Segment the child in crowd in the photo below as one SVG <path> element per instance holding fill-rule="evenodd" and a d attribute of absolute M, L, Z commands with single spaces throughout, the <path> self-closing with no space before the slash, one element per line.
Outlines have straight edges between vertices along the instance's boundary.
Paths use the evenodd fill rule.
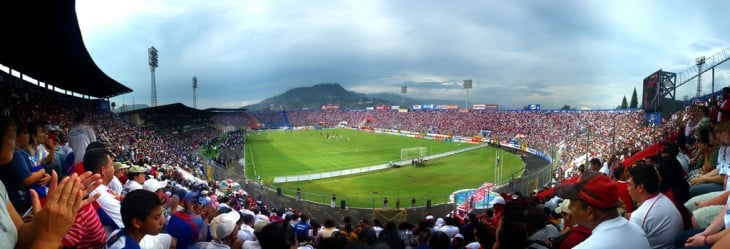
<path fill-rule="evenodd" d="M 129 192 L 121 203 L 121 213 L 123 222 L 125 227 L 114 232 L 107 241 L 106 248 L 139 248 L 139 243 L 145 235 L 156 235 L 161 232 L 164 220 L 161 215 L 162 213 L 162 205 L 158 196 L 155 193 L 142 189 Z"/>

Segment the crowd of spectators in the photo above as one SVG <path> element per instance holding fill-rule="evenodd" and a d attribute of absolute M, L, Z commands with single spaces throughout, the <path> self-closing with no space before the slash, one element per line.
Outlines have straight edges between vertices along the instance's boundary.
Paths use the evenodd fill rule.
<path fill-rule="evenodd" d="M 251 115 L 256 121 L 257 125 L 263 128 L 277 128 L 289 125 L 285 111 L 251 111 L 246 115 Z"/>
<path fill-rule="evenodd" d="M 618 155 L 622 159 L 642 150 L 660 140 L 666 135 L 666 128 L 662 125 L 653 126 L 647 125 L 646 114 L 640 110 L 551 112 L 547 111 L 479 111 L 465 112 L 438 110 L 427 110 L 404 112 L 375 110 L 371 111 L 329 111 L 287 111 L 286 115 L 292 126 L 313 126 L 319 124 L 335 126 L 344 121 L 350 126 L 359 126 L 369 120 L 366 125 L 371 127 L 443 134 L 468 137 L 488 134 L 487 138 L 506 142 L 510 141 L 525 142 L 528 147 L 536 149 L 550 155 L 559 155 L 551 152 L 560 152 L 559 157 L 554 159 L 559 161 L 561 177 L 574 175 L 577 171 L 578 162 L 594 157 L 609 159 L 612 155 Z"/>
<path fill-rule="evenodd" d="M 219 124 L 225 127 L 259 127 L 258 122 L 255 117 L 245 112 L 241 113 L 223 113 L 217 114 L 212 116 L 211 119 L 214 123 Z"/>
<path fill-rule="evenodd" d="M 0 236 L 13 248 L 124 248 L 138 246 L 142 248 L 339 248 L 350 247 L 475 249 L 482 248 L 633 248 L 727 247 L 728 243 L 728 175 L 730 171 L 730 89 L 724 89 L 722 99 L 693 105 L 656 126 L 648 125 L 642 111 L 552 112 L 477 111 L 471 112 L 441 111 L 324 111 L 254 112 L 250 114 L 222 114 L 213 118 L 218 124 L 172 127 L 153 129 L 134 127 L 100 105 L 103 101 L 79 99 L 11 81 L 0 84 L 2 116 L 0 154 L 0 223 L 4 229 Z M 207 183 L 186 172 L 202 174 L 201 167 L 206 161 L 195 152 L 204 145 L 215 144 L 224 148 L 213 161 L 229 165 L 245 143 L 243 131 L 223 133 L 220 126 L 333 126 L 344 122 L 350 125 L 449 134 L 457 136 L 478 136 L 489 130 L 488 137 L 503 141 L 515 140 L 542 151 L 560 150 L 559 163 L 576 177 L 557 187 L 554 195 L 541 199 L 516 193 L 504 193 L 490 202 L 491 208 L 482 214 L 471 213 L 463 220 L 446 215 L 429 215 L 415 223 L 394 224 L 364 217 L 356 221 L 346 216 L 339 222 L 327 217 L 323 220 L 291 207 L 271 208 L 259 198 L 253 198 L 232 179 Z M 624 166 L 621 161 L 660 140 L 663 150 Z M 581 158 L 591 158 L 591 164 L 578 167 Z"/>

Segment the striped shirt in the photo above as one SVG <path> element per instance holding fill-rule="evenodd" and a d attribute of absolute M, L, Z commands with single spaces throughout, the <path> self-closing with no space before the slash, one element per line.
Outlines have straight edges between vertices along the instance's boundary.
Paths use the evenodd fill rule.
<path fill-rule="evenodd" d="M 106 241 L 106 237 L 104 229 L 92 204 L 87 204 L 79 210 L 75 218 L 75 221 L 71 228 L 63 239 L 63 243 L 66 248 L 74 247 L 79 249 L 88 248 L 103 248 Z"/>

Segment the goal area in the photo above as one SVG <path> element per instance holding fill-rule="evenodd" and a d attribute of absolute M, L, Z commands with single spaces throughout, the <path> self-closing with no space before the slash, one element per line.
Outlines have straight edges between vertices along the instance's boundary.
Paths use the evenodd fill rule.
<path fill-rule="evenodd" d="M 417 158 L 423 157 L 427 155 L 427 148 L 425 147 L 412 147 L 408 148 L 405 148 L 401 149 L 401 160 L 411 160 Z"/>

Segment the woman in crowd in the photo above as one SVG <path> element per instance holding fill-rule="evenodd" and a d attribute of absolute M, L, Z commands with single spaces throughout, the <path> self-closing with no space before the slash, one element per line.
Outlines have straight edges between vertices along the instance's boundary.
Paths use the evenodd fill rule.
<path fill-rule="evenodd" d="M 37 194 L 34 190 L 30 191 L 32 198 L 34 217 L 32 221 L 24 222 L 8 197 L 4 182 L 0 182 L 0 231 L 0 240 L 5 245 L 17 248 L 62 248 L 62 239 L 74 222 L 75 215 L 80 207 L 96 200 L 96 196 L 85 199 L 89 192 L 100 184 L 99 175 L 92 175 L 89 171 L 81 176 L 73 175 L 56 184 L 58 177 L 55 172 L 51 176 L 48 195 L 48 200 L 45 207 L 41 208 Z M 9 120 L 0 120 L 0 135 L 2 139 L 0 146 L 0 168 L 9 167 L 14 158 L 17 127 Z"/>
<path fill-rule="evenodd" d="M 33 164 L 31 154 L 28 152 L 30 148 L 30 135 L 26 126 L 22 124 L 18 126 L 12 123 L 14 147 L 11 154 L 12 160 L 5 165 L 5 167 L 0 168 L 0 177 L 8 191 L 8 197 L 18 212 L 24 217 L 30 215 L 31 200 L 30 196 L 29 187 L 36 183 L 40 182 L 47 183 L 51 177 L 42 169 L 35 172 L 31 171 Z"/>
<path fill-rule="evenodd" d="M 50 169 L 45 165 L 50 165 L 53 161 L 53 155 L 46 149 L 45 144 L 48 139 L 48 136 L 40 122 L 31 122 L 28 126 L 28 130 L 30 137 L 28 141 L 28 145 L 24 147 L 23 151 L 27 152 L 31 160 L 30 171 L 34 173 L 37 172 L 46 172 Z M 29 187 L 35 190 L 39 195 L 42 205 L 45 203 L 48 179 L 50 179 L 50 175 L 46 173 L 39 181 L 32 183 Z M 55 154 L 55 147 L 54 152 Z"/>

